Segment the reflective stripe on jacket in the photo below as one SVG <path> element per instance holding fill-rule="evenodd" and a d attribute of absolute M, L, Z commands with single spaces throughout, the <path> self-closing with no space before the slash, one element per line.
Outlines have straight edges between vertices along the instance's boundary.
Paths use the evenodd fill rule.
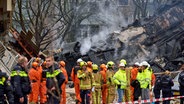
<path fill-rule="evenodd" d="M 120 69 L 114 74 L 113 79 L 114 83 L 118 85 L 121 85 L 121 87 L 119 88 L 124 89 L 127 87 L 127 81 L 126 74 L 125 70 Z"/>
<path fill-rule="evenodd" d="M 80 83 L 80 89 L 83 90 L 91 89 L 92 87 L 92 85 L 93 81 L 92 83 L 93 79 L 92 81 L 93 77 L 93 76 L 91 72 L 85 72 L 81 70 L 78 70 L 77 75 L 78 79 L 79 77 Z"/>

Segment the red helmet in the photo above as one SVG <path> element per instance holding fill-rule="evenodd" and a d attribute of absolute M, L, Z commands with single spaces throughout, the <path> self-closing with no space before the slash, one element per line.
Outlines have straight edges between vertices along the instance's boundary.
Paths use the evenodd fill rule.
<path fill-rule="evenodd" d="M 65 62 L 64 61 L 60 61 L 59 64 L 63 67 L 65 67 Z"/>
<path fill-rule="evenodd" d="M 32 65 L 33 69 L 34 68 L 38 67 L 38 63 L 37 62 L 33 62 Z"/>

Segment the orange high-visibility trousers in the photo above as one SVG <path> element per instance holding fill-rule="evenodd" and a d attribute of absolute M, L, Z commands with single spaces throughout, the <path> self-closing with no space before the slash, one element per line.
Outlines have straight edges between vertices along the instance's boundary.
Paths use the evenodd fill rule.
<path fill-rule="evenodd" d="M 102 86 L 102 104 L 106 104 L 107 91 L 107 85 L 105 84 L 103 85 Z"/>
<path fill-rule="evenodd" d="M 61 69 L 65 77 L 65 81 L 62 85 L 61 87 L 62 91 L 61 96 L 60 104 L 66 104 L 66 85 L 68 82 L 68 77 L 66 69 L 63 67 L 59 68 Z"/>
<path fill-rule="evenodd" d="M 31 82 L 31 89 L 32 87 L 31 92 L 29 95 L 29 102 L 32 102 L 37 103 L 38 102 L 39 88 L 40 84 L 40 80 L 39 71 L 37 69 L 33 68 L 31 68 L 28 74 L 29 76 L 29 78 Z"/>
<path fill-rule="evenodd" d="M 30 94 L 29 95 L 29 102 L 32 103 L 30 102 L 34 103 L 32 102 L 37 103 L 38 102 L 39 88 L 39 83 L 37 82 L 38 83 L 34 82 L 36 83 L 31 83 L 31 86 L 32 90 Z"/>
<path fill-rule="evenodd" d="M 39 94 L 40 96 L 40 103 L 43 104 L 47 102 L 47 94 L 46 81 L 42 81 L 40 84 Z"/>
<path fill-rule="evenodd" d="M 61 95 L 61 99 L 60 104 L 66 104 L 66 89 L 65 91 L 66 87 L 66 83 L 63 83 L 61 87 L 62 91 Z"/>

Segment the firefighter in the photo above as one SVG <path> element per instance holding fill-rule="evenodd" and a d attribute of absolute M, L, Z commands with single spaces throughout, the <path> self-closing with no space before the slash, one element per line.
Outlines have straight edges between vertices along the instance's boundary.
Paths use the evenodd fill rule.
<path fill-rule="evenodd" d="M 94 64 L 90 61 L 87 61 L 87 70 L 90 72 L 94 71 L 92 69 L 92 64 Z"/>
<path fill-rule="evenodd" d="M 106 74 L 107 82 L 107 99 L 106 103 L 109 104 L 109 103 L 113 103 L 114 99 L 115 99 L 116 93 L 115 83 L 113 81 L 113 77 L 115 72 L 114 71 L 114 66 L 115 68 L 114 64 L 115 65 L 113 61 L 109 61 L 108 63 L 107 61 L 107 70 Z"/>
<path fill-rule="evenodd" d="M 102 104 L 106 104 L 107 90 L 107 86 L 106 82 L 107 82 L 106 78 L 106 74 L 107 68 L 105 64 L 101 64 L 100 67 L 101 70 L 100 73 L 102 75 L 103 79 L 102 92 Z"/>
<path fill-rule="evenodd" d="M 131 84 L 133 80 L 134 81 L 135 81 L 137 76 L 139 66 L 140 66 L 139 62 L 137 62 L 133 65 L 133 69 L 131 71 Z M 138 98 L 133 96 L 136 95 L 134 93 L 134 87 L 131 86 L 131 97 L 132 101 L 138 100 Z"/>
<path fill-rule="evenodd" d="M 172 89 L 170 88 L 174 85 L 174 81 L 173 83 L 172 79 L 170 75 L 170 72 L 166 70 L 164 74 L 161 78 L 161 86 L 162 94 L 163 98 L 172 97 Z M 170 100 L 166 100 L 162 102 L 164 103 L 162 104 L 170 104 Z"/>
<path fill-rule="evenodd" d="M 128 85 L 127 76 L 126 75 L 125 68 L 125 64 L 124 63 L 120 63 L 119 68 L 119 70 L 114 74 L 113 79 L 113 80 L 116 85 L 117 90 L 118 94 L 118 103 L 121 103 L 123 100 L 123 94 Z"/>
<path fill-rule="evenodd" d="M 48 101 L 47 99 L 48 104 L 59 104 L 60 102 L 60 96 L 59 98 L 61 91 L 61 87 L 65 80 L 65 78 L 63 74 L 58 65 L 58 64 L 55 63 L 54 58 L 52 55 L 49 55 L 45 58 L 47 70 L 46 75 L 46 79 L 47 77 L 46 83 L 48 95 Z"/>
<path fill-rule="evenodd" d="M 92 81 L 93 77 L 93 76 L 91 72 L 90 72 L 86 69 L 87 63 L 83 61 L 84 62 L 80 62 L 80 66 L 81 70 L 78 70 L 77 73 L 77 77 L 79 78 L 80 82 L 80 95 L 82 100 L 81 104 L 90 104 L 90 96 L 91 96 L 90 94 L 92 86 L 93 80 Z"/>
<path fill-rule="evenodd" d="M 179 84 L 179 88 L 180 96 L 184 96 L 184 63 L 181 68 L 180 67 L 181 73 L 180 72 L 178 80 Z M 184 104 L 184 98 L 181 98 L 180 100 L 180 104 Z"/>
<path fill-rule="evenodd" d="M 39 90 L 41 77 L 40 76 L 40 72 L 38 70 L 38 63 L 37 62 L 33 62 L 32 64 L 32 68 L 30 69 L 28 74 L 31 82 L 31 87 L 32 89 L 30 94 L 29 95 L 29 103 L 33 104 L 37 104 L 38 102 Z"/>
<path fill-rule="evenodd" d="M 26 70 L 27 66 L 28 60 L 26 57 L 22 56 L 20 56 L 18 60 L 18 64 L 14 66 L 12 71 L 11 72 L 11 83 L 14 89 L 14 104 L 27 104 L 28 100 L 27 102 L 27 96 L 31 91 L 31 87 L 29 78 Z"/>
<path fill-rule="evenodd" d="M 93 80 L 92 95 L 92 103 L 95 104 L 101 104 L 101 89 L 103 81 L 102 75 L 101 75 L 99 71 L 98 73 L 98 65 L 94 64 L 92 66 L 94 79 Z"/>
<path fill-rule="evenodd" d="M 73 67 L 75 68 L 72 68 L 71 77 L 74 84 L 74 86 L 76 97 L 76 104 L 80 104 L 81 100 L 82 101 L 80 97 L 80 91 L 79 84 L 79 80 L 77 76 L 77 72 L 80 68 L 80 62 L 84 61 L 80 58 L 77 60 L 77 65 Z"/>
<path fill-rule="evenodd" d="M 14 104 L 14 102 L 13 89 L 9 80 L 8 81 L 8 77 L 7 74 L 1 71 L 1 68 L 0 71 L 0 104 L 6 104 L 8 100 L 8 104 Z"/>
<path fill-rule="evenodd" d="M 61 104 L 66 104 L 66 85 L 68 82 L 68 77 L 67 72 L 65 68 L 65 62 L 64 61 L 60 61 L 59 64 L 59 66 L 65 77 L 65 81 L 62 85 L 61 90 L 62 88 L 61 98 L 62 96 L 60 103 Z"/>

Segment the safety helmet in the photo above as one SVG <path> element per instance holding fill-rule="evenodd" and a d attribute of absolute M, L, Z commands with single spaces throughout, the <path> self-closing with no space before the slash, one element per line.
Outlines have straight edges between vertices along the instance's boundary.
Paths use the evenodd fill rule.
<path fill-rule="evenodd" d="M 90 67 L 91 67 L 93 63 L 91 61 L 87 61 L 87 65 Z"/>
<path fill-rule="evenodd" d="M 93 64 L 92 67 L 93 70 L 98 70 L 98 65 L 97 64 Z"/>
<path fill-rule="evenodd" d="M 101 64 L 100 67 L 102 69 L 106 68 L 106 65 L 105 64 Z"/>
<path fill-rule="evenodd" d="M 35 62 L 40 63 L 41 62 L 41 58 L 37 57 L 34 61 Z"/>
<path fill-rule="evenodd" d="M 77 63 L 79 63 L 83 61 L 80 57 L 77 61 Z"/>
<path fill-rule="evenodd" d="M 125 65 L 123 62 L 119 64 L 120 68 L 121 66 L 125 66 Z"/>
<path fill-rule="evenodd" d="M 38 67 L 38 63 L 37 62 L 33 62 L 32 65 L 33 69 L 34 68 Z"/>
<path fill-rule="evenodd" d="M 114 62 L 113 61 L 109 61 L 107 64 L 107 67 L 110 68 L 114 65 Z"/>
<path fill-rule="evenodd" d="M 65 62 L 64 61 L 60 61 L 59 64 L 60 65 L 63 67 L 65 67 Z"/>
<path fill-rule="evenodd" d="M 121 58 L 120 63 L 124 63 L 124 65 L 127 65 L 127 63 L 125 59 L 122 59 Z"/>
<path fill-rule="evenodd" d="M 80 67 L 86 66 L 88 64 L 84 61 L 80 62 Z"/>
<path fill-rule="evenodd" d="M 134 65 L 136 66 L 140 66 L 140 63 L 139 62 L 135 62 Z"/>
<path fill-rule="evenodd" d="M 150 64 L 146 61 L 142 61 L 140 65 L 141 66 L 146 66 L 150 67 Z"/>

